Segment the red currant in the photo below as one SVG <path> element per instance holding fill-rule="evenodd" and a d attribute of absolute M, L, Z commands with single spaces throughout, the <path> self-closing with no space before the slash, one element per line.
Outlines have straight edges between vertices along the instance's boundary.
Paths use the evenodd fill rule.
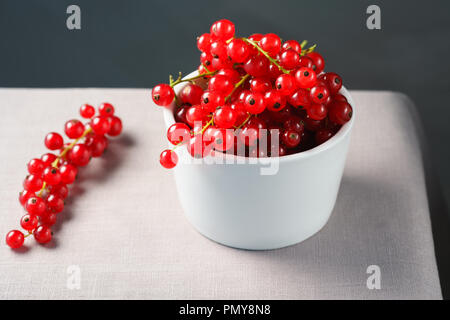
<path fill-rule="evenodd" d="M 50 211 L 48 211 L 40 217 L 41 224 L 47 227 L 51 227 L 52 226 L 56 223 L 57 219 L 57 214 Z"/>
<path fill-rule="evenodd" d="M 339 101 L 335 101 L 330 105 L 329 110 L 329 120 L 336 124 L 342 125 L 349 121 L 351 119 L 353 111 L 351 105 L 346 102 Z"/>
<path fill-rule="evenodd" d="M 28 213 L 32 215 L 36 215 L 39 216 L 43 214 L 47 209 L 45 202 L 39 197 L 30 197 L 27 202 L 25 208 Z"/>
<path fill-rule="evenodd" d="M 28 172 L 31 174 L 40 175 L 41 175 L 45 167 L 45 165 L 43 161 L 35 158 L 35 159 L 30 160 L 27 165 Z"/>
<path fill-rule="evenodd" d="M 47 134 L 45 138 L 45 145 L 48 149 L 52 150 L 56 150 L 61 148 L 63 146 L 64 142 L 62 136 L 59 134 L 54 132 L 50 132 L 52 133 Z"/>
<path fill-rule="evenodd" d="M 259 46 L 265 51 L 272 57 L 274 57 L 280 52 L 281 48 L 281 40 L 279 36 L 273 33 L 268 33 L 263 36 L 259 42 Z"/>
<path fill-rule="evenodd" d="M 182 123 L 176 123 L 172 125 L 168 129 L 167 133 L 167 137 L 170 143 L 174 145 L 181 144 L 179 143 L 185 142 L 190 139 L 191 134 L 190 133 L 190 129 L 186 124 Z"/>
<path fill-rule="evenodd" d="M 200 86 L 193 84 L 188 84 L 180 91 L 179 96 L 180 100 L 184 103 L 190 104 L 192 105 L 199 104 L 201 100 L 201 97 L 204 91 Z"/>
<path fill-rule="evenodd" d="M 320 79 L 324 80 L 331 94 L 332 95 L 336 95 L 342 87 L 342 79 L 338 74 L 334 73 L 325 73 Z"/>
<path fill-rule="evenodd" d="M 290 116 L 284 121 L 283 126 L 283 127 L 287 129 L 291 129 L 299 133 L 300 134 L 302 134 L 304 131 L 305 126 L 303 121 L 300 117 L 296 116 Z"/>
<path fill-rule="evenodd" d="M 233 39 L 227 46 L 227 54 L 231 59 L 233 61 L 237 63 L 241 63 L 245 62 L 248 58 L 251 52 L 250 48 L 246 42 L 244 40 L 240 39 Z"/>
<path fill-rule="evenodd" d="M 29 231 L 29 232 L 33 230 L 37 227 L 39 221 L 38 220 L 37 216 L 29 214 L 25 214 L 21 219 L 20 223 L 23 229 Z"/>
<path fill-rule="evenodd" d="M 84 144 L 76 144 L 72 149 L 70 154 L 70 158 L 71 162 L 77 166 L 84 166 L 88 164 L 92 155 L 90 149 Z"/>
<path fill-rule="evenodd" d="M 266 106 L 266 103 L 263 95 L 259 93 L 255 93 L 251 92 L 246 97 L 244 105 L 247 112 L 251 113 L 252 114 L 257 114 L 261 113 L 265 110 Z"/>
<path fill-rule="evenodd" d="M 301 134 L 300 134 L 296 131 L 292 129 L 287 129 L 285 130 L 284 130 L 281 136 L 281 139 L 284 145 L 288 148 L 293 148 L 299 145 L 301 140 Z"/>
<path fill-rule="evenodd" d="M 48 208 L 51 209 L 52 212 L 56 213 L 60 213 L 64 208 L 64 200 L 60 197 L 54 194 L 50 194 L 47 198 L 46 201 Z"/>
<path fill-rule="evenodd" d="M 274 80 L 283 73 L 279 68 L 279 67 L 272 63 L 269 66 L 267 73 L 267 77 L 268 77 L 272 80 Z"/>
<path fill-rule="evenodd" d="M 300 43 L 295 40 L 288 40 L 283 43 L 282 48 L 284 50 L 288 49 L 292 49 L 296 51 L 299 54 L 301 54 L 302 49 Z"/>
<path fill-rule="evenodd" d="M 192 157 L 199 159 L 208 156 L 211 151 L 212 147 L 211 143 L 206 143 L 208 142 L 204 141 L 202 135 L 194 135 L 189 141 L 187 145 L 187 148 Z"/>
<path fill-rule="evenodd" d="M 299 62 L 299 67 L 304 67 L 308 68 L 313 69 L 313 62 L 309 57 L 305 56 L 301 56 Z"/>
<path fill-rule="evenodd" d="M 33 192 L 26 190 L 24 190 L 19 193 L 19 201 L 22 206 L 25 206 L 29 198 L 35 196 L 35 192 Z"/>
<path fill-rule="evenodd" d="M 326 102 L 330 95 L 330 93 L 326 86 L 321 85 L 317 85 L 313 87 L 312 87 L 310 91 L 310 97 L 312 101 L 313 102 L 319 104 L 323 104 Z"/>
<path fill-rule="evenodd" d="M 296 80 L 295 79 L 292 75 L 286 74 L 282 74 L 276 79 L 275 84 L 276 89 L 284 96 L 288 96 L 293 94 L 297 88 Z"/>
<path fill-rule="evenodd" d="M 207 113 L 214 112 L 217 107 L 220 106 L 224 105 L 225 101 L 225 97 L 224 95 L 217 92 L 211 91 L 205 91 L 201 99 L 201 106 Z"/>
<path fill-rule="evenodd" d="M 209 33 L 205 33 L 198 37 L 197 38 L 197 46 L 200 51 L 205 52 L 209 52 L 210 50 L 211 41 L 211 37 Z"/>
<path fill-rule="evenodd" d="M 263 94 L 265 93 L 272 88 L 272 86 L 271 82 L 268 78 L 262 77 L 255 77 L 250 80 L 250 90 L 255 93 L 259 93 Z"/>
<path fill-rule="evenodd" d="M 83 123 L 78 120 L 70 120 L 66 122 L 64 132 L 65 130 L 66 135 L 71 139 L 76 139 L 80 137 L 83 133 L 85 129 Z"/>
<path fill-rule="evenodd" d="M 270 64 L 268 59 L 262 55 L 254 55 L 247 60 L 244 65 L 244 70 L 249 74 L 254 77 L 258 77 L 266 75 L 268 73 Z"/>
<path fill-rule="evenodd" d="M 72 184 L 75 180 L 77 175 L 78 169 L 74 166 L 70 164 L 63 164 L 59 169 L 62 183 L 67 184 Z"/>
<path fill-rule="evenodd" d="M 46 226 L 40 225 L 34 232 L 33 234 L 35 239 L 38 243 L 44 244 L 50 242 L 52 238 L 52 233 L 50 228 Z"/>
<path fill-rule="evenodd" d="M 283 95 L 277 90 L 271 90 L 266 92 L 265 96 L 266 106 L 269 111 L 275 111 L 277 112 L 283 109 L 286 105 L 286 97 Z"/>
<path fill-rule="evenodd" d="M 92 106 L 88 104 L 85 104 L 80 107 L 80 115 L 84 118 L 88 119 L 92 118 L 95 114 L 95 108 Z"/>
<path fill-rule="evenodd" d="M 337 94 L 333 96 L 333 101 L 335 101 L 348 102 L 347 98 L 341 94 Z"/>
<path fill-rule="evenodd" d="M 232 68 L 226 68 L 218 71 L 217 75 L 222 75 L 226 76 L 231 80 L 233 84 L 236 84 L 240 79 L 241 78 L 239 72 Z"/>
<path fill-rule="evenodd" d="M 40 190 L 41 189 L 43 185 L 43 181 L 41 177 L 37 175 L 33 174 L 31 174 L 27 176 L 23 183 L 24 189 L 31 192 L 35 192 Z"/>
<path fill-rule="evenodd" d="M 61 175 L 58 168 L 52 167 L 48 167 L 44 170 L 43 175 L 44 182 L 48 185 L 58 185 L 61 181 Z"/>
<path fill-rule="evenodd" d="M 94 157 L 100 157 L 108 146 L 108 139 L 104 136 L 102 135 L 92 134 L 87 137 L 85 141 L 85 145 L 88 147 L 91 152 L 91 156 Z"/>
<path fill-rule="evenodd" d="M 238 139 L 247 146 L 252 146 L 256 145 L 259 136 L 258 129 L 253 126 L 252 126 L 247 123 L 242 128 L 238 133 Z"/>
<path fill-rule="evenodd" d="M 307 54 L 307 56 L 312 60 L 313 64 L 313 68 L 312 69 L 316 72 L 314 73 L 319 74 L 324 70 L 325 64 L 325 62 L 323 58 L 319 53 L 315 52 L 312 52 Z"/>
<path fill-rule="evenodd" d="M 202 121 L 206 120 L 206 114 L 202 107 L 199 105 L 194 105 L 188 109 L 186 115 L 186 119 L 189 125 L 193 127 L 196 121 L 197 122 L 204 122 Z"/>
<path fill-rule="evenodd" d="M 328 129 L 319 129 L 315 134 L 315 140 L 317 144 L 318 145 L 319 145 L 330 139 L 334 134 L 332 130 Z"/>
<path fill-rule="evenodd" d="M 327 111 L 326 107 L 322 104 L 311 104 L 307 109 L 307 113 L 310 118 L 314 120 L 320 120 L 324 119 L 327 115 Z"/>
<path fill-rule="evenodd" d="M 100 105 L 98 109 L 99 111 L 99 115 L 102 116 L 106 117 L 114 115 L 115 109 L 113 105 L 109 103 L 105 102 Z"/>
<path fill-rule="evenodd" d="M 24 236 L 22 232 L 18 230 L 11 230 L 6 236 L 6 244 L 13 249 L 15 249 L 19 248 L 23 245 L 24 241 Z"/>
<path fill-rule="evenodd" d="M 152 90 L 152 98 L 154 103 L 159 106 L 169 106 L 172 102 L 174 100 L 175 94 L 172 87 L 166 84 L 160 84 L 155 86 Z"/>
<path fill-rule="evenodd" d="M 311 88 L 315 85 L 317 81 L 316 74 L 312 69 L 304 67 L 300 67 L 295 73 L 295 78 L 299 87 L 304 89 Z"/>
<path fill-rule="evenodd" d="M 99 135 L 103 135 L 107 133 L 110 130 L 111 126 L 110 122 L 107 117 L 101 116 L 96 116 L 91 120 L 90 125 L 92 129 L 95 133 Z"/>
<path fill-rule="evenodd" d="M 225 96 L 227 96 L 233 91 L 234 87 L 234 86 L 232 82 L 227 76 L 223 75 L 218 75 L 218 74 L 210 78 L 208 85 L 208 89 L 211 91 L 214 91 Z"/>
<path fill-rule="evenodd" d="M 46 167 L 52 165 L 52 164 L 57 158 L 57 156 L 51 153 L 47 153 L 43 155 L 42 154 L 41 159 L 44 164 L 44 168 L 42 170 Z"/>
<path fill-rule="evenodd" d="M 50 186 L 50 194 L 54 194 L 62 198 L 63 199 L 67 198 L 69 192 L 67 186 L 63 184 L 59 184 L 61 185 L 54 186 Z"/>
<path fill-rule="evenodd" d="M 293 94 L 288 97 L 288 101 L 292 106 L 297 107 L 307 108 L 311 103 L 308 90 L 300 88 Z"/>
<path fill-rule="evenodd" d="M 214 113 L 214 122 L 218 127 L 228 129 L 226 128 L 231 128 L 235 125 L 237 118 L 237 114 L 233 109 L 228 106 L 225 106 L 216 110 Z"/>
<path fill-rule="evenodd" d="M 235 28 L 234 23 L 226 19 L 222 19 L 214 23 L 211 27 L 211 33 L 217 38 L 223 40 L 227 40 L 233 37 L 234 37 L 235 32 Z"/>
<path fill-rule="evenodd" d="M 234 147 L 234 143 L 235 139 L 233 130 L 221 129 L 215 129 L 213 133 L 213 145 L 215 149 L 221 151 L 225 151 L 229 150 Z"/>
<path fill-rule="evenodd" d="M 230 106 L 231 109 L 235 111 L 236 115 L 236 120 L 235 124 L 238 126 L 244 122 L 248 116 L 246 111 L 245 110 L 245 106 L 243 102 L 238 101 L 233 103 Z"/>
<path fill-rule="evenodd" d="M 300 54 L 296 51 L 293 49 L 287 49 L 282 51 L 279 58 L 279 62 L 282 67 L 288 70 L 291 70 L 296 68 L 299 67 L 300 58 Z"/>
<path fill-rule="evenodd" d="M 228 59 L 227 52 L 227 46 L 225 42 L 224 41 L 216 40 L 211 43 L 210 52 L 213 58 L 223 59 L 222 60 Z"/>
<path fill-rule="evenodd" d="M 107 133 L 110 136 L 114 137 L 120 135 L 120 134 L 122 131 L 123 127 L 122 122 L 120 118 L 116 116 L 111 116 L 113 117 L 108 117 L 108 120 L 110 124 L 110 128 Z"/>

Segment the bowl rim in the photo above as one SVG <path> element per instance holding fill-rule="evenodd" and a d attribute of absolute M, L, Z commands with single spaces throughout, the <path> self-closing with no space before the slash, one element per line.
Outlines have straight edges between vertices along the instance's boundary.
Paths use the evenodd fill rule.
<path fill-rule="evenodd" d="M 275 157 L 268 157 L 264 158 L 264 165 L 273 162 L 271 161 L 286 162 L 296 161 L 309 158 L 326 151 L 334 147 L 343 141 L 350 133 L 354 123 L 356 114 L 355 110 L 357 109 L 354 101 L 348 90 L 343 85 L 339 92 L 339 93 L 345 96 L 352 107 L 352 117 L 347 123 L 343 125 L 333 137 L 320 145 L 308 150 L 288 155 Z M 164 120 L 167 129 L 176 122 L 172 112 L 175 102 L 173 102 L 168 108 L 164 108 L 163 112 Z M 236 159 L 249 159 L 249 158 L 232 154 L 220 153 L 220 157 L 230 157 Z M 185 85 L 189 84 L 187 82 L 183 82 L 176 85 L 173 89 L 177 95 Z M 185 76 L 183 79 L 193 77 L 198 75 L 198 71 L 193 71 Z M 215 157 L 214 152 L 208 157 Z"/>

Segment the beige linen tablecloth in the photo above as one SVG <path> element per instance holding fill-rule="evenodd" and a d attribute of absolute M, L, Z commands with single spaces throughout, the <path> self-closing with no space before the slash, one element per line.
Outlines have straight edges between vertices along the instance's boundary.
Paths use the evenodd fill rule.
<path fill-rule="evenodd" d="M 150 90 L 136 89 L 0 89 L 0 147 L 1 153 L 0 178 L 0 299 L 107 299 L 211 299 L 355 299 L 442 298 L 434 253 L 423 167 L 416 129 L 410 114 L 411 102 L 405 95 L 389 92 L 352 91 L 358 109 L 349 156 L 336 206 L 330 220 L 323 230 L 301 244 L 274 251 L 256 252 L 233 249 L 215 243 L 203 237 L 190 226 L 184 217 L 178 201 L 171 172 L 161 168 L 158 162 L 160 152 L 166 145 L 161 111 L 151 103 Z M 124 123 L 124 135 L 112 142 L 104 158 L 96 159 L 82 172 L 71 193 L 67 206 L 54 230 L 54 242 L 44 247 L 27 239 L 28 249 L 17 252 L 11 250 L 3 243 L 7 230 L 18 228 L 22 210 L 17 199 L 26 170 L 26 161 L 45 152 L 43 138 L 48 131 L 62 131 L 64 121 L 78 116 L 78 106 L 87 102 L 96 105 L 104 101 L 113 102 Z M 369 289 L 367 285 L 368 271 L 378 267 L 381 275 L 380 289 Z"/>

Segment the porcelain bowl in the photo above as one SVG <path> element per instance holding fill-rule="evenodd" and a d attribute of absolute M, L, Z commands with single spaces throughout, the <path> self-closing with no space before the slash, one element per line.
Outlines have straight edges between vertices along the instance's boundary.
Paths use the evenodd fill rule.
<path fill-rule="evenodd" d="M 199 232 L 211 240 L 230 247 L 254 250 L 274 249 L 297 244 L 317 233 L 327 223 L 335 204 L 343 172 L 353 125 L 358 110 L 347 89 L 342 88 L 340 92 L 346 97 L 353 108 L 353 117 L 332 138 L 320 145 L 307 151 L 282 157 L 264 158 L 264 162 L 248 163 L 249 158 L 227 155 L 225 163 L 215 163 L 217 155 L 209 156 L 205 161 L 196 164 L 192 163 L 192 158 L 185 147 L 180 147 L 177 151 L 180 163 L 173 169 L 179 198 L 186 217 Z M 175 122 L 171 111 L 165 108 L 164 115 L 165 124 L 167 128 Z M 185 83 L 181 83 L 174 88 L 177 93 L 184 87 Z M 198 72 L 194 72 L 186 77 L 195 76 Z M 247 160 L 244 164 L 238 162 L 243 160 Z"/>

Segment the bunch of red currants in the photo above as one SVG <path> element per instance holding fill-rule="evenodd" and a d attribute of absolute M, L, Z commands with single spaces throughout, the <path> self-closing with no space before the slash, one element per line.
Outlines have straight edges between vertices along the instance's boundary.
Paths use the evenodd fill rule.
<path fill-rule="evenodd" d="M 28 174 L 23 183 L 24 190 L 19 195 L 19 201 L 27 212 L 20 220 L 21 227 L 28 232 L 25 236 L 20 230 L 12 230 L 6 236 L 6 244 L 14 249 L 20 248 L 23 244 L 26 237 L 33 235 L 36 241 L 41 244 L 48 243 L 52 237 L 51 226 L 55 224 L 58 215 L 64 208 L 64 200 L 68 195 L 69 191 L 67 186 L 75 181 L 79 168 L 87 165 L 92 157 L 100 157 L 104 152 L 109 144 L 106 135 L 113 137 L 118 136 L 122 131 L 122 120 L 114 114 L 115 108 L 109 103 L 102 103 L 98 109 L 97 115 L 94 107 L 85 103 L 80 109 L 80 115 L 89 121 L 85 124 L 78 120 L 70 120 L 65 123 L 64 132 L 71 141 L 65 143 L 63 138 L 60 134 L 53 132 L 47 134 L 44 141 L 46 147 L 53 152 L 59 150 L 59 154 L 47 153 L 38 158 L 30 160 L 27 166 Z"/>
<path fill-rule="evenodd" d="M 200 158 L 207 156 L 212 150 L 254 157 L 282 156 L 308 150 L 330 139 L 352 116 L 352 108 L 345 96 L 339 93 L 342 86 L 342 78 L 336 73 L 324 72 L 325 62 L 322 56 L 314 50 L 316 45 L 306 48 L 307 40 L 300 43 L 295 40 L 282 41 L 277 34 L 254 34 L 246 38 L 235 37 L 235 26 L 231 21 L 225 19 L 215 22 L 210 29 L 210 33 L 203 34 L 197 38 L 197 47 L 201 51 L 198 75 L 190 78 L 182 78 L 181 72 L 175 81 L 171 75 L 168 84 L 159 84 L 152 89 L 152 98 L 155 104 L 173 109 L 176 122 L 168 129 L 167 138 L 175 147 L 163 151 L 160 156 L 160 163 L 166 168 L 174 168 L 179 160 L 174 150 L 181 145 L 186 145 L 188 150 L 193 157 Z M 189 82 L 176 96 L 173 87 L 182 82 Z M 270 132 L 263 149 L 261 135 L 264 129 Z M 271 132 L 278 132 L 276 136 Z"/>

